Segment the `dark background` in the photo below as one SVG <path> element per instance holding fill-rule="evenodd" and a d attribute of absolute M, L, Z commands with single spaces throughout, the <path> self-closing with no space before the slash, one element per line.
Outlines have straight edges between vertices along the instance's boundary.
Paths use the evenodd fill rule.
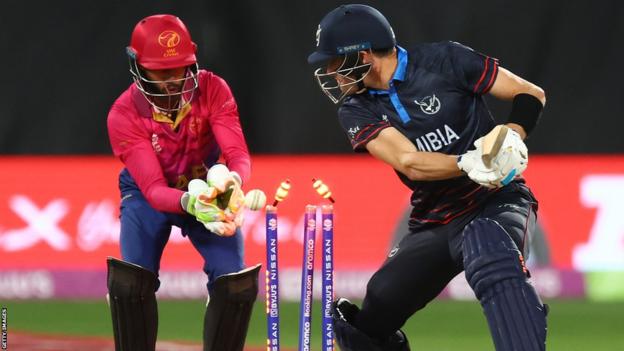
<path fill-rule="evenodd" d="M 131 82 L 124 50 L 135 23 L 145 16 L 157 13 L 172 13 L 184 20 L 198 46 L 200 67 L 214 71 L 228 81 L 238 101 L 242 124 L 252 153 L 333 153 L 350 152 L 350 147 L 337 122 L 335 107 L 318 89 L 312 75 L 313 69 L 306 64 L 307 54 L 313 49 L 317 25 L 324 14 L 344 2 L 330 1 L 87 1 L 12 1 L 4 1 L 0 16 L 2 80 L 0 87 L 0 154 L 110 154 L 105 121 L 110 104 Z M 456 0 L 452 1 L 366 1 L 384 13 L 393 25 L 398 40 L 404 47 L 422 41 L 455 40 L 500 59 L 502 65 L 547 90 L 548 102 L 542 121 L 527 143 L 533 153 L 615 153 L 624 151 L 621 129 L 624 124 L 624 75 L 621 67 L 624 60 L 624 1 L 548 1 Z M 494 114 L 503 121 L 509 109 L 508 104 L 490 101 Z"/>

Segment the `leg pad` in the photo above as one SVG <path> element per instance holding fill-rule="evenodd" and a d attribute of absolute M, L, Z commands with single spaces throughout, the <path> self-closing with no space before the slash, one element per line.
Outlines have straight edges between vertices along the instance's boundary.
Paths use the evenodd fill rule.
<path fill-rule="evenodd" d="M 238 272 L 219 276 L 215 281 L 210 292 L 210 300 L 207 307 L 204 320 L 204 351 L 242 351 L 243 349 L 253 305 L 258 293 L 258 273 L 262 265 L 258 264 Z"/>
<path fill-rule="evenodd" d="M 495 221 L 485 218 L 478 218 L 469 224 L 463 232 L 463 249 L 465 274 L 468 282 L 474 291 L 482 306 L 488 322 L 496 350 L 520 350 L 524 351 L 545 350 L 547 306 L 542 303 L 535 290 L 528 281 L 522 255 L 513 241 L 504 228 Z"/>
<path fill-rule="evenodd" d="M 157 305 L 155 295 L 157 280 L 156 275 L 140 266 L 110 257 L 107 260 L 108 273 L 107 282 L 115 343 L 115 351 L 153 351 L 155 348 L 158 323 Z"/>

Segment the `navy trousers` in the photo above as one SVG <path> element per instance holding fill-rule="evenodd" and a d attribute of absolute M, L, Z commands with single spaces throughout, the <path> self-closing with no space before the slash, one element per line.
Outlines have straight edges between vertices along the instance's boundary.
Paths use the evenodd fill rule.
<path fill-rule="evenodd" d="M 176 214 L 160 212 L 151 207 L 128 172 L 125 168 L 120 174 L 119 183 L 122 198 L 120 210 L 121 231 L 120 236 L 121 255 L 123 260 L 142 266 L 158 275 L 162 253 L 168 241 L 172 226 L 180 227 L 182 232 L 190 241 L 194 247 L 204 260 L 203 270 L 209 277 L 208 290 L 211 290 L 211 283 L 220 275 L 236 272 L 244 268 L 243 261 L 243 238 L 239 229 L 233 237 L 221 237 L 209 231 L 191 215 L 185 214 Z"/>
<path fill-rule="evenodd" d="M 514 261 L 520 267 L 523 263 L 519 253 L 527 255 L 528 241 L 535 225 L 537 204 L 535 198 L 523 183 L 513 182 L 490 196 L 480 208 L 472 213 L 459 217 L 447 224 L 421 230 L 411 230 L 389 254 L 382 266 L 372 277 L 367 286 L 367 291 L 361 310 L 354 323 L 356 327 L 372 337 L 382 339 L 386 338 L 402 327 L 409 317 L 422 308 L 439 294 L 452 278 L 464 270 L 464 236 L 471 223 L 478 221 L 485 221 L 498 224 L 504 231 L 500 231 L 498 226 L 486 226 L 480 239 L 495 244 L 502 240 L 501 236 L 506 232 L 508 245 L 518 250 Z"/>

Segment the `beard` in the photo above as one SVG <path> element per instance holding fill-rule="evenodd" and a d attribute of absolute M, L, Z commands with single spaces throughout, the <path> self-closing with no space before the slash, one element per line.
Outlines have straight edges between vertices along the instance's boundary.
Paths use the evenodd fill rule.
<path fill-rule="evenodd" d="M 169 96 L 158 96 L 152 97 L 153 103 L 158 107 L 166 110 L 170 110 L 175 108 L 179 105 L 181 98 L 180 92 L 182 91 L 183 82 L 176 83 L 166 83 L 161 86 L 157 86 L 151 83 L 149 90 L 154 93 L 163 94 L 169 94 Z"/>

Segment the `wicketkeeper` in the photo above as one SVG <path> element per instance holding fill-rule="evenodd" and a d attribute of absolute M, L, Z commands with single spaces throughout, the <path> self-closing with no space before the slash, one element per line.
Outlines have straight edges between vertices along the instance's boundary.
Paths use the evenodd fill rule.
<path fill-rule="evenodd" d="M 423 43 L 408 50 L 396 44 L 395 34 L 386 18 L 371 6 L 353 4 L 340 6 L 327 14 L 316 29 L 315 50 L 307 60 L 318 68 L 315 76 L 322 90 L 338 107 L 339 120 L 355 151 L 367 152 L 393 168 L 402 182 L 413 191 L 409 232 L 401 242 L 391 250 L 385 262 L 369 281 L 361 309 L 343 298 L 335 302 L 333 314 L 336 339 L 343 351 L 409 350 L 407 338 L 400 330 L 408 318 L 436 297 L 453 277 L 463 271 L 484 311 L 496 350 L 545 350 L 547 309 L 528 280 L 529 273 L 524 264 L 536 218 L 537 202 L 521 175 L 528 165 L 528 152 L 523 140 L 535 128 L 546 100 L 543 90 L 500 66 L 497 60 L 456 42 Z M 485 93 L 511 103 L 511 111 L 504 126 L 496 126 L 484 100 Z"/>
<path fill-rule="evenodd" d="M 252 306 L 257 294 L 259 265 L 245 269 L 243 262 L 243 242 L 240 230 L 243 201 L 242 185 L 250 176 L 250 158 L 239 120 L 236 102 L 226 82 L 212 72 L 198 69 L 195 44 L 182 21 L 173 15 L 154 15 L 140 20 L 134 29 L 127 51 L 133 83 L 114 103 L 108 115 L 108 131 L 113 152 L 126 165 L 119 177 L 121 196 L 121 224 L 120 243 L 122 260 L 108 258 L 108 288 L 116 351 L 149 351 L 155 349 L 158 322 L 155 292 L 159 286 L 158 273 L 162 254 L 173 226 L 179 227 L 204 260 L 203 270 L 207 274 L 210 299 L 205 312 L 203 340 L 205 351 L 242 351 L 245 340 Z M 192 191 L 186 191 L 192 179 L 202 179 Z M 225 164 L 216 164 L 221 156 Z"/>

